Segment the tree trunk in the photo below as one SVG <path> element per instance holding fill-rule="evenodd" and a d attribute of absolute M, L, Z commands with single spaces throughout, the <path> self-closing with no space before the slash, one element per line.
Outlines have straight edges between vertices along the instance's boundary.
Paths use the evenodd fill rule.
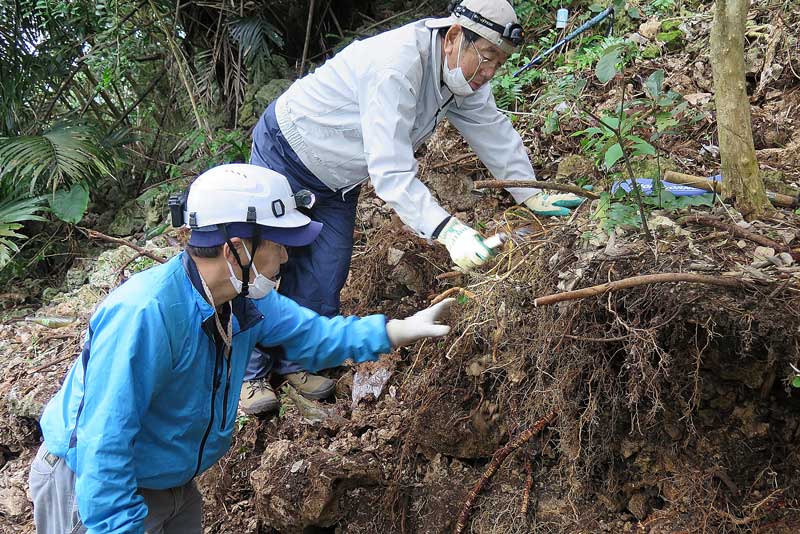
<path fill-rule="evenodd" d="M 744 32 L 750 0 L 716 0 L 715 14 L 711 34 L 711 61 L 713 72 L 718 134 L 722 167 L 723 182 L 722 193 L 725 198 L 734 198 L 736 207 L 743 215 L 754 218 L 771 209 L 760 173 L 753 142 L 749 101 L 746 90 L 744 52 Z"/>

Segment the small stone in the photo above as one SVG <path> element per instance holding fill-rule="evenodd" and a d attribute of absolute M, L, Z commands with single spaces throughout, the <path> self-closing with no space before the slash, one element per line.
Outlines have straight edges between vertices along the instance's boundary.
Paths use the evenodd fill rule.
<path fill-rule="evenodd" d="M 736 246 L 741 249 L 745 249 L 747 246 L 747 242 L 743 240 L 739 240 L 738 242 L 737 240 Z"/>
<path fill-rule="evenodd" d="M 647 496 L 643 493 L 637 493 L 632 495 L 627 504 L 627 508 L 637 519 L 641 521 L 645 519 L 649 513 L 650 509 Z"/>
<path fill-rule="evenodd" d="M 298 460 L 291 465 L 290 471 L 292 474 L 296 473 L 302 469 L 304 462 L 303 460 Z"/>
<path fill-rule="evenodd" d="M 22 488 L 15 486 L 0 488 L 0 514 L 9 517 L 14 517 L 22 515 L 28 510 L 30 505 L 25 492 Z"/>
<path fill-rule="evenodd" d="M 758 246 L 755 250 L 753 255 L 754 263 L 763 262 L 768 262 L 771 257 L 775 256 L 775 252 L 774 248 L 768 247 Z"/>
<path fill-rule="evenodd" d="M 404 254 L 404 251 L 395 248 L 389 247 L 387 255 L 387 263 L 391 266 L 397 266 L 400 262 Z"/>

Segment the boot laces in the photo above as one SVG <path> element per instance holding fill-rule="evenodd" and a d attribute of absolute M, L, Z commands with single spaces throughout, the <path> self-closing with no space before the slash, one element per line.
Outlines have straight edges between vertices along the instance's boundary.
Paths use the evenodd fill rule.
<path fill-rule="evenodd" d="M 263 378 L 250 381 L 251 386 L 250 397 L 254 396 L 256 393 L 272 389 L 271 385 L 269 382 L 268 378 L 265 377 Z"/>

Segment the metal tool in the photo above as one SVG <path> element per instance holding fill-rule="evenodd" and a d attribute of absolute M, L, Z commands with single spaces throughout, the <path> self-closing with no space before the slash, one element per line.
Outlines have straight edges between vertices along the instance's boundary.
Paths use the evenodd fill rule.
<path fill-rule="evenodd" d="M 610 36 L 613 29 L 614 19 L 614 7 L 611 6 L 589 20 L 559 41 L 550 48 L 538 55 L 532 60 L 513 74 L 515 78 L 543 60 L 547 56 L 587 30 L 597 25 L 607 18 L 610 18 L 607 36 Z"/>

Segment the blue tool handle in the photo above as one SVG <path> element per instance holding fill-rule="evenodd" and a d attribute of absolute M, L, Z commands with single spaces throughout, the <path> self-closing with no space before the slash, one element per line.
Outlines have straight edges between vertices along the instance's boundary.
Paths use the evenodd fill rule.
<path fill-rule="evenodd" d="M 545 51 L 541 53 L 528 63 L 513 74 L 513 77 L 516 77 L 540 62 L 548 55 L 565 44 L 584 32 L 603 21 L 607 17 L 611 16 L 613 21 L 614 7 L 610 6 L 594 17 L 589 20 Z"/>

